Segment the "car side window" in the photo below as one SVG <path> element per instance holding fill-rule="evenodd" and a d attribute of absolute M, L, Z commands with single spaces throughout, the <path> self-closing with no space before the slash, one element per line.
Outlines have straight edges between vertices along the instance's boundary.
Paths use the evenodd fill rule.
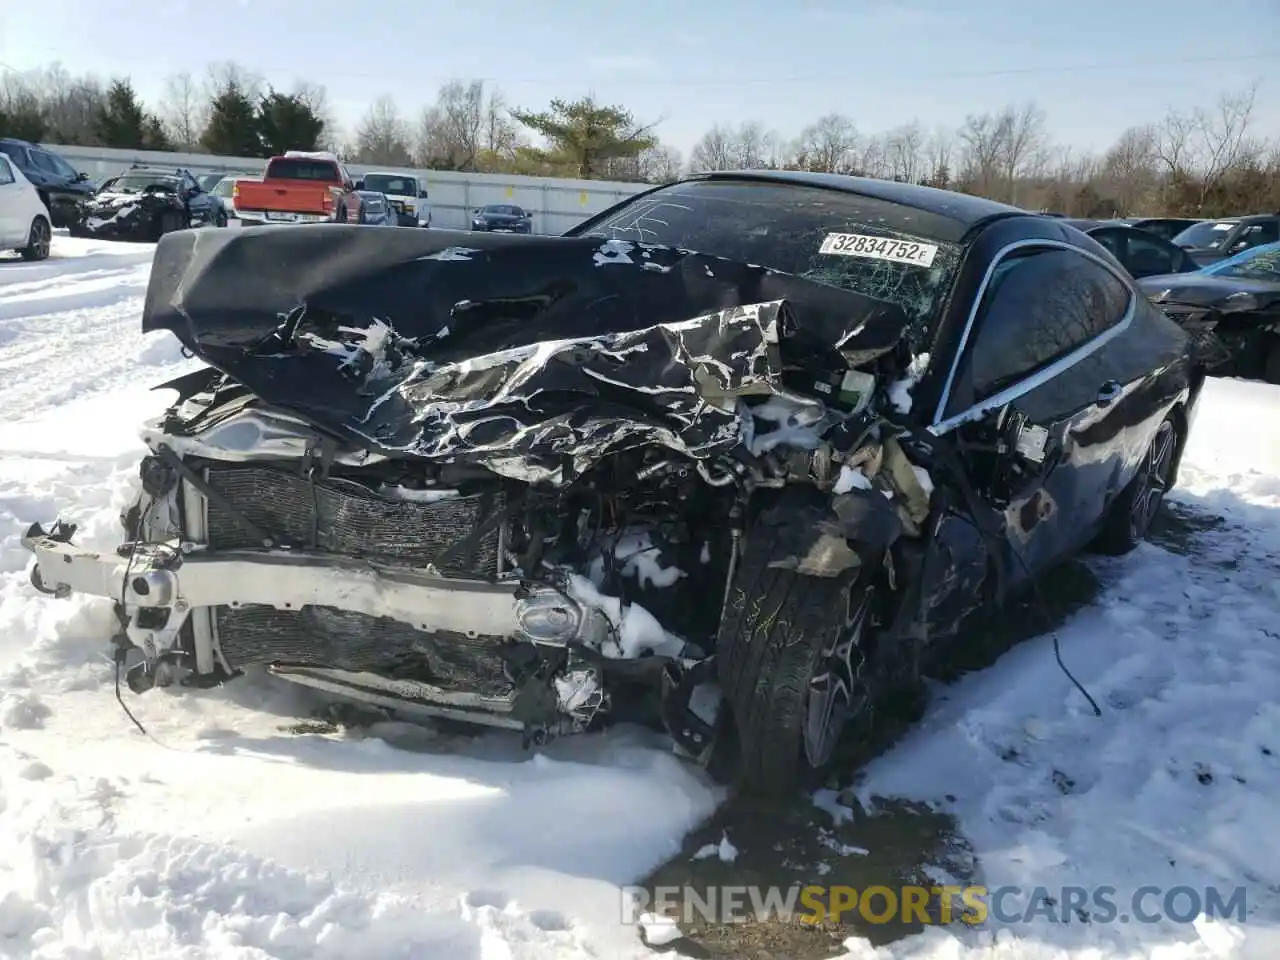
<path fill-rule="evenodd" d="M 968 374 L 975 402 L 981 402 L 1074 350 L 1118 323 L 1127 313 L 1132 298 L 1128 287 L 1108 269 L 1078 252 L 1054 248 L 1015 252 L 997 266 L 977 314 L 977 335 L 970 352 Z"/>
<path fill-rule="evenodd" d="M 16 178 L 10 167 L 8 160 L 4 157 L 0 155 L 0 185 L 6 185 L 16 183 Z"/>

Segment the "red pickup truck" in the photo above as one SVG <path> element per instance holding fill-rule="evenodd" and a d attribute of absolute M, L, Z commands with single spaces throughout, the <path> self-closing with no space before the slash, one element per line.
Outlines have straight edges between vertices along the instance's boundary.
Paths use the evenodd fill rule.
<path fill-rule="evenodd" d="M 238 180 L 233 189 L 233 201 L 242 225 L 273 223 L 298 223 L 332 221 L 360 222 L 360 197 L 355 191 L 355 180 L 334 154 L 291 151 L 269 159 L 262 181 Z"/>

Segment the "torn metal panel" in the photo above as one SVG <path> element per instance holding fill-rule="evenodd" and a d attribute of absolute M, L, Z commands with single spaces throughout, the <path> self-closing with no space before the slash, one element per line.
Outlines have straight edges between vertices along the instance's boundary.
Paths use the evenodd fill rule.
<path fill-rule="evenodd" d="M 167 239 L 158 252 L 143 319 L 143 330 L 169 329 L 190 349 L 273 406 L 287 409 L 350 441 L 393 457 L 484 466 L 496 473 L 532 482 L 563 483 L 613 452 L 645 445 L 661 446 L 698 460 L 722 455 L 741 442 L 743 426 L 733 398 L 783 392 L 789 368 L 843 370 L 838 344 L 878 356 L 893 349 L 904 332 L 905 316 L 894 304 L 753 266 L 671 248 L 580 238 L 458 235 L 443 231 L 370 232 L 336 225 L 304 231 L 266 230 L 245 234 Z"/>

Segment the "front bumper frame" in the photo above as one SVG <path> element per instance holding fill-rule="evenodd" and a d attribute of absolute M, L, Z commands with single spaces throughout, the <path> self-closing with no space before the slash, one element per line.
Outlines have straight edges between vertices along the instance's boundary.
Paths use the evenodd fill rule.
<path fill-rule="evenodd" d="M 127 612 L 127 637 L 151 661 L 174 655 L 180 629 L 194 609 L 259 604 L 287 610 L 313 605 L 399 620 L 425 632 L 448 631 L 466 635 L 557 646 L 599 647 L 612 628 L 602 611 L 578 603 L 557 585 L 444 577 L 432 569 L 395 567 L 331 555 L 287 550 L 245 550 L 207 551 L 197 545 L 176 541 L 125 545 L 113 553 L 96 552 L 55 537 L 36 526 L 21 541 L 36 557 L 35 573 L 41 589 L 56 596 L 78 593 L 114 599 Z M 197 663 L 213 663 L 211 651 L 195 650 Z"/>

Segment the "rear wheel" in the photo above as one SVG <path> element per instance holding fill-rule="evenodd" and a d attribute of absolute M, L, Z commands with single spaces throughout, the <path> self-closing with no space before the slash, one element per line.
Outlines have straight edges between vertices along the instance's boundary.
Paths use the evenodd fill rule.
<path fill-rule="evenodd" d="M 732 715 L 737 751 L 734 777 L 742 791 L 758 795 L 783 795 L 815 779 L 830 767 L 838 744 L 851 720 L 868 718 L 873 700 L 868 680 L 864 653 L 872 624 L 872 590 L 858 582 L 856 569 L 832 578 L 815 577 L 769 566 L 778 556 L 777 528 L 759 527 L 748 535 L 717 640 L 718 677 Z"/>
<path fill-rule="evenodd" d="M 29 232 L 27 245 L 19 250 L 23 259 L 29 261 L 41 261 L 46 259 L 50 256 L 52 231 L 50 222 L 42 216 L 38 216 L 33 219 Z"/>
<path fill-rule="evenodd" d="M 1110 508 L 1102 529 L 1094 544 L 1096 551 L 1110 555 L 1119 555 L 1130 552 L 1144 539 L 1172 482 L 1180 438 L 1178 426 L 1172 418 L 1167 418 L 1161 422 L 1132 480 Z"/>

